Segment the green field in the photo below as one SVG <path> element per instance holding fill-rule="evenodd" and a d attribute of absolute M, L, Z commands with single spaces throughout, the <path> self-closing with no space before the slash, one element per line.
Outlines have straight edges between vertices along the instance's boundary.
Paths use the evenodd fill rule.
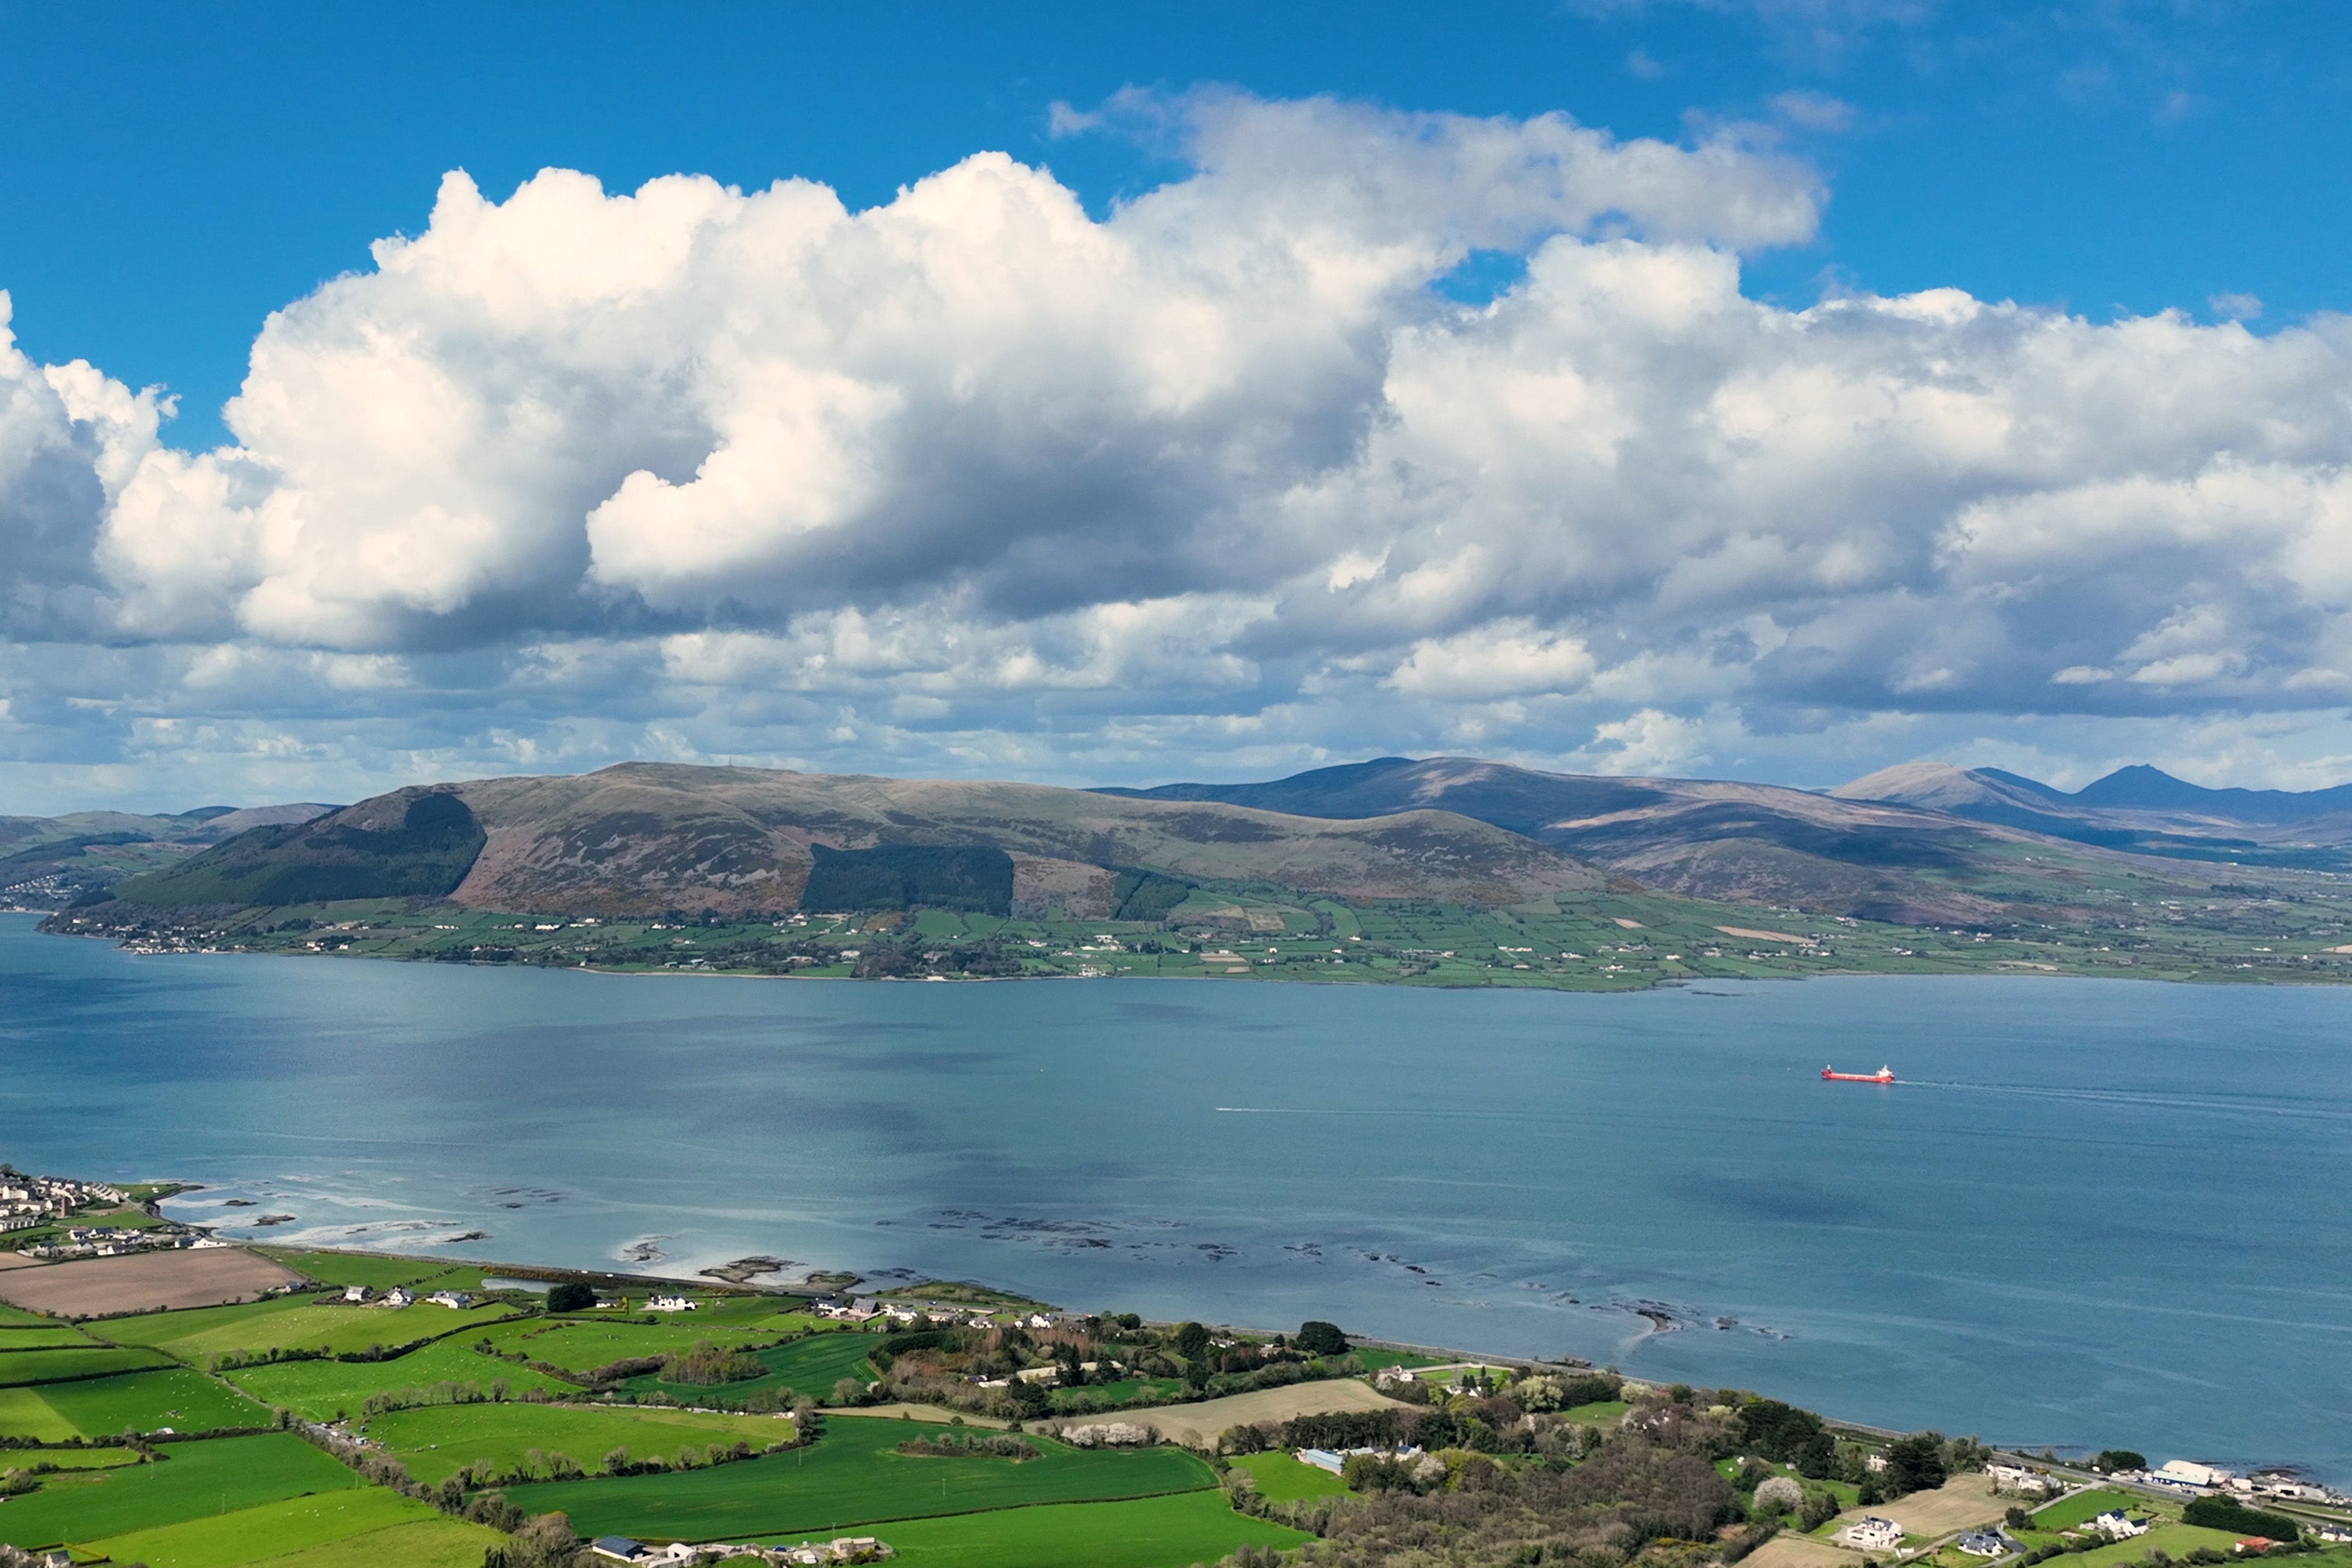
<path fill-rule="evenodd" d="M 54 1320 L 4 1303 L 0 1303 L 0 1330 L 22 1327 L 50 1325 Z"/>
<path fill-rule="evenodd" d="M 274 1432 L 257 1436 L 168 1444 L 160 1461 L 120 1469 L 45 1477 L 40 1489 L 5 1503 L 7 1536 L 25 1547 L 85 1542 L 243 1509 L 309 1492 L 335 1491 L 360 1486 L 359 1477 L 299 1437 Z"/>
<path fill-rule="evenodd" d="M 1155 1395 L 1159 1403 L 1171 1402 L 1181 1394 L 1184 1385 L 1179 1378 L 1124 1379 L 1100 1384 L 1088 1384 L 1082 1388 L 1055 1389 L 1051 1397 L 1057 1409 L 1073 1405 L 1082 1398 L 1090 1399 L 1098 1405 L 1123 1405 L 1131 1402 L 1140 1394 L 1148 1392 Z"/>
<path fill-rule="evenodd" d="M 568 1396 L 578 1394 L 579 1389 L 530 1370 L 476 1352 L 460 1340 L 442 1340 L 394 1360 L 372 1363 L 313 1361 L 286 1362 L 240 1369 L 224 1375 L 243 1390 L 269 1405 L 284 1405 L 312 1420 L 332 1419 L 339 1411 L 357 1415 L 369 1394 L 427 1386 L 441 1382 L 474 1383 L 487 1392 L 494 1380 L 504 1379 L 513 1393 L 534 1389 Z"/>
<path fill-rule="evenodd" d="M 436 1521 L 442 1517 L 430 1507 L 380 1487 L 356 1487 L 286 1500 L 131 1532 L 88 1543 L 118 1563 L 143 1562 L 154 1568 L 228 1568 L 403 1525 Z M 474 1564 L 478 1564 L 483 1546 L 499 1537 L 481 1527 L 465 1527 L 476 1534 Z M 405 1558 L 376 1560 L 405 1563 Z"/>
<path fill-rule="evenodd" d="M 0 1355 L 34 1350 L 67 1347 L 91 1347 L 98 1342 L 70 1326 L 44 1323 L 38 1326 L 18 1327 L 0 1329 Z"/>
<path fill-rule="evenodd" d="M 2119 1509 L 2135 1515 L 2146 1517 L 2150 1507 L 2148 1500 L 2117 1490 L 2095 1489 L 2055 1501 L 2032 1514 L 2032 1527 L 2041 1530 L 2067 1530 L 2084 1523 L 2100 1513 Z"/>
<path fill-rule="evenodd" d="M 652 1374 L 627 1380 L 619 1386 L 631 1393 L 660 1392 L 676 1400 L 690 1403 L 740 1403 L 755 1392 L 789 1388 L 822 1401 L 830 1399 L 835 1383 L 845 1376 L 866 1383 L 877 1375 L 866 1355 L 880 1342 L 874 1336 L 854 1331 L 814 1334 L 754 1354 L 771 1371 L 762 1377 L 715 1386 L 667 1383 Z"/>
<path fill-rule="evenodd" d="M 29 1387 L 0 1388 L 0 1436 L 27 1437 L 43 1442 L 56 1442 L 87 1435 L 48 1404 L 39 1389 Z"/>
<path fill-rule="evenodd" d="M 2236 1532 L 2178 1524 L 2158 1524 L 2146 1535 L 2097 1547 L 2079 1555 L 2069 1554 L 2063 1561 L 2072 1568 L 2116 1568 L 2122 1564 L 2140 1564 L 2151 1551 L 2162 1551 L 2177 1561 L 2184 1554 L 2206 1546 L 2231 1554 L 2239 1537 Z"/>
<path fill-rule="evenodd" d="M 590 1408 L 509 1403 L 430 1407 L 391 1413 L 368 1422 L 365 1435 L 389 1447 L 416 1479 L 432 1485 L 461 1468 L 487 1458 L 502 1473 L 523 1463 L 530 1449 L 568 1456 L 593 1473 L 611 1448 L 624 1446 L 634 1458 L 674 1459 L 680 1447 L 749 1440 L 756 1451 L 792 1438 L 792 1424 L 773 1415 L 705 1414 L 646 1407 Z"/>
<path fill-rule="evenodd" d="M 494 1531 L 453 1519 L 439 1518 L 394 1526 L 327 1544 L 257 1561 L 251 1568 L 480 1568 L 488 1546 L 503 1539 Z"/>
<path fill-rule="evenodd" d="M 1125 1499 L 1210 1488 L 1214 1479 L 1206 1463 L 1181 1450 L 1083 1451 L 1033 1436 L 1044 1458 L 1024 1463 L 992 1458 L 915 1458 L 894 1451 L 906 1438 L 952 1432 L 953 1426 L 869 1417 L 832 1416 L 815 1444 L 788 1453 L 681 1474 L 541 1484 L 509 1489 L 507 1495 L 528 1512 L 564 1511 L 582 1533 L 707 1540 L 797 1531 L 830 1531 L 878 1521 L 1060 1502 Z"/>
<path fill-rule="evenodd" d="M 1247 1472 L 1256 1483 L 1258 1494 L 1270 1501 L 1290 1501 L 1342 1494 L 1346 1489 L 1339 1477 L 1324 1469 L 1299 1461 L 1287 1452 L 1276 1451 L 1236 1458 L 1231 1461 L 1234 1468 Z"/>
<path fill-rule="evenodd" d="M 397 1310 L 372 1305 L 329 1305 L 303 1300 L 283 1300 L 158 1314 L 108 1321 L 104 1336 L 120 1343 L 154 1346 L 183 1361 L 201 1365 L 208 1354 L 254 1353 L 272 1350 L 322 1351 L 330 1354 L 344 1354 L 427 1341 L 514 1318 L 515 1309 L 495 1302 L 458 1311 L 424 1301 Z"/>
<path fill-rule="evenodd" d="M 340 1287 L 360 1285 L 379 1292 L 395 1286 L 406 1286 L 420 1295 L 441 1289 L 479 1291 L 484 1270 L 478 1266 L 446 1263 L 437 1260 L 324 1251 L 262 1247 L 254 1249 L 317 1281 Z"/>
<path fill-rule="evenodd" d="M 95 1347 L 23 1351 L 0 1355 L 0 1387 L 39 1384 L 100 1376 L 172 1364 L 161 1352 L 139 1347 Z"/>
<path fill-rule="evenodd" d="M 175 1367 L 42 1387 L 35 1391 L 52 1410 L 82 1435 L 95 1436 L 133 1428 L 150 1433 L 166 1426 L 182 1433 L 268 1426 L 269 1411 L 217 1382 L 188 1368 Z"/>
<path fill-rule="evenodd" d="M 585 1372 L 625 1359 L 682 1352 L 705 1340 L 725 1348 L 769 1343 L 789 1329 L 772 1328 L 765 1331 L 720 1321 L 662 1321 L 650 1324 L 628 1321 L 561 1320 L 529 1320 L 488 1336 L 504 1351 L 519 1351 L 536 1360 L 572 1371 Z"/>
<path fill-rule="evenodd" d="M 1234 1512 L 1214 1490 L 1129 1501 L 1039 1506 L 974 1515 L 899 1521 L 880 1533 L 909 1568 L 1179 1568 L 1216 1561 L 1244 1544 L 1288 1548 L 1308 1539 L 1301 1532 Z"/>
<path fill-rule="evenodd" d="M 0 1470 L 21 1467 L 29 1468 L 45 1463 L 61 1469 L 89 1470 L 116 1468 L 143 1461 L 138 1452 L 126 1447 L 26 1448 L 13 1449 L 0 1454 Z"/>

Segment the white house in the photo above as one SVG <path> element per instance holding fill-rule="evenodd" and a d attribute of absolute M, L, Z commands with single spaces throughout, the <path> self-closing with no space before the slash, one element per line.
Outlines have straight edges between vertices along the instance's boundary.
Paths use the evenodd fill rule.
<path fill-rule="evenodd" d="M 430 1302 L 453 1310 L 463 1310 L 472 1306 L 472 1299 L 467 1292 L 453 1290 L 433 1292 L 427 1299 Z"/>
<path fill-rule="evenodd" d="M 1959 1535 L 1956 1543 L 1959 1551 L 1969 1555 L 1990 1559 L 2007 1555 L 2017 1545 L 1998 1529 L 1980 1529 L 1964 1531 Z"/>
<path fill-rule="evenodd" d="M 2044 1496 L 2053 1489 L 2049 1477 L 2020 1466 L 1992 1463 L 1986 1466 L 1985 1472 L 1995 1491 L 2027 1496 Z"/>
<path fill-rule="evenodd" d="M 412 1292 L 404 1288 L 394 1287 L 386 1292 L 381 1300 L 384 1306 L 395 1309 L 405 1308 L 415 1303 L 415 1298 Z"/>
<path fill-rule="evenodd" d="M 673 1295 L 656 1295 L 646 1301 L 646 1310 L 651 1311 L 672 1312 L 698 1310 L 698 1303 L 688 1298 Z"/>
<path fill-rule="evenodd" d="M 1838 1531 L 1835 1539 L 1840 1542 L 1866 1551 L 1886 1551 L 1900 1547 L 1905 1533 L 1901 1526 L 1894 1521 L 1878 1516 L 1866 1516 Z"/>
<path fill-rule="evenodd" d="M 1054 1325 L 1054 1319 L 1045 1312 L 1033 1312 L 1023 1321 L 1025 1327 L 1032 1330 L 1051 1329 Z"/>
<path fill-rule="evenodd" d="M 352 1285 L 346 1288 L 341 1300 L 350 1303 L 364 1303 L 369 1298 L 369 1289 L 362 1285 Z"/>
<path fill-rule="evenodd" d="M 2144 1519 L 2133 1519 L 2121 1510 L 2112 1510 L 2098 1515 L 2089 1521 L 2089 1528 L 2116 1541 L 2130 1539 L 2147 1533 L 2151 1526 L 2150 1521 Z"/>

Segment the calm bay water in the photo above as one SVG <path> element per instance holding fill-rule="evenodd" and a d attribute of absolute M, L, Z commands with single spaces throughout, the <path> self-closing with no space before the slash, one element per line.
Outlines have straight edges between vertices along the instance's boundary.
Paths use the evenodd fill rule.
<path fill-rule="evenodd" d="M 0 916 L 0 1156 L 31 1169 L 206 1183 L 172 1212 L 221 1226 L 286 1213 L 272 1238 L 679 1274 L 754 1252 L 816 1267 L 982 1279 L 1072 1305 L 1282 1327 L 1318 1315 L 1364 1333 L 1510 1353 L 1580 1355 L 1649 1377 L 1751 1387 L 1853 1419 L 2033 1445 L 2119 1445 L 2224 1462 L 2294 1461 L 2352 1482 L 2352 990 L 2227 988 L 2019 978 L 1871 979 L 1701 987 L 1618 997 L 1176 982 L 885 985 L 653 978 L 284 958 L 133 956 Z M 1895 1089 L 1821 1083 L 1822 1063 L 1900 1073 Z M 1679 1325 L 1654 1334 L 1643 1306 Z"/>

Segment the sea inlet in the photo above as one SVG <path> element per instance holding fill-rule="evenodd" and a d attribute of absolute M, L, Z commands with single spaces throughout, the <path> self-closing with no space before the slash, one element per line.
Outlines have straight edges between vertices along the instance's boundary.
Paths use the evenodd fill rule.
<path fill-rule="evenodd" d="M 1850 1419 L 2036 1447 L 2117 1447 L 2238 1465 L 2286 1461 L 2352 1483 L 2352 989 L 1976 977 L 1717 984 L 1619 996 L 1209 981 L 879 984 L 676 978 L 281 957 L 134 955 L 0 916 L 0 1157 L 37 1172 L 202 1182 L 169 1211 L 232 1237 L 680 1275 L 755 1254 L 872 1281 L 969 1277 L 1076 1307 L 1280 1329 L 1327 1317 L 1362 1335 L 1514 1354 L 1577 1357 L 1654 1379 L 1750 1388 Z M 1896 1085 L 1822 1082 L 1824 1063 L 1867 1073 L 1886 1062 Z"/>

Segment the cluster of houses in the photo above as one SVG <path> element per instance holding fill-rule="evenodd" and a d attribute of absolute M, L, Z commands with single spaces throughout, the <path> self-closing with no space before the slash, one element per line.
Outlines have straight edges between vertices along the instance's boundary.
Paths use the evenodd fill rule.
<path fill-rule="evenodd" d="M 862 1323 L 881 1317 L 906 1324 L 925 1318 L 936 1323 L 982 1328 L 998 1326 L 995 1315 L 983 1310 L 946 1308 L 934 1304 L 923 1304 L 835 1294 L 815 1300 L 811 1310 L 822 1317 Z M 1033 1330 L 1053 1329 L 1060 1320 L 1057 1315 L 1036 1311 L 1015 1317 L 1014 1325 Z"/>
<path fill-rule="evenodd" d="M 365 1286 L 352 1284 L 343 1290 L 341 1300 L 352 1304 L 373 1303 L 394 1310 L 415 1305 L 418 1299 L 415 1294 L 404 1287 L 394 1287 L 377 1296 Z M 477 1303 L 470 1292 L 460 1290 L 435 1291 L 425 1298 L 427 1302 L 457 1310 L 468 1310 Z"/>
<path fill-rule="evenodd" d="M 825 1542 L 804 1542 L 793 1546 L 780 1547 L 717 1543 L 675 1543 L 656 1548 L 625 1537 L 607 1536 L 592 1541 L 590 1550 L 598 1559 L 645 1568 L 689 1568 L 696 1564 L 745 1558 L 759 1559 L 781 1568 L 806 1565 L 869 1563 L 893 1556 L 892 1549 L 873 1536 L 839 1537 Z"/>

